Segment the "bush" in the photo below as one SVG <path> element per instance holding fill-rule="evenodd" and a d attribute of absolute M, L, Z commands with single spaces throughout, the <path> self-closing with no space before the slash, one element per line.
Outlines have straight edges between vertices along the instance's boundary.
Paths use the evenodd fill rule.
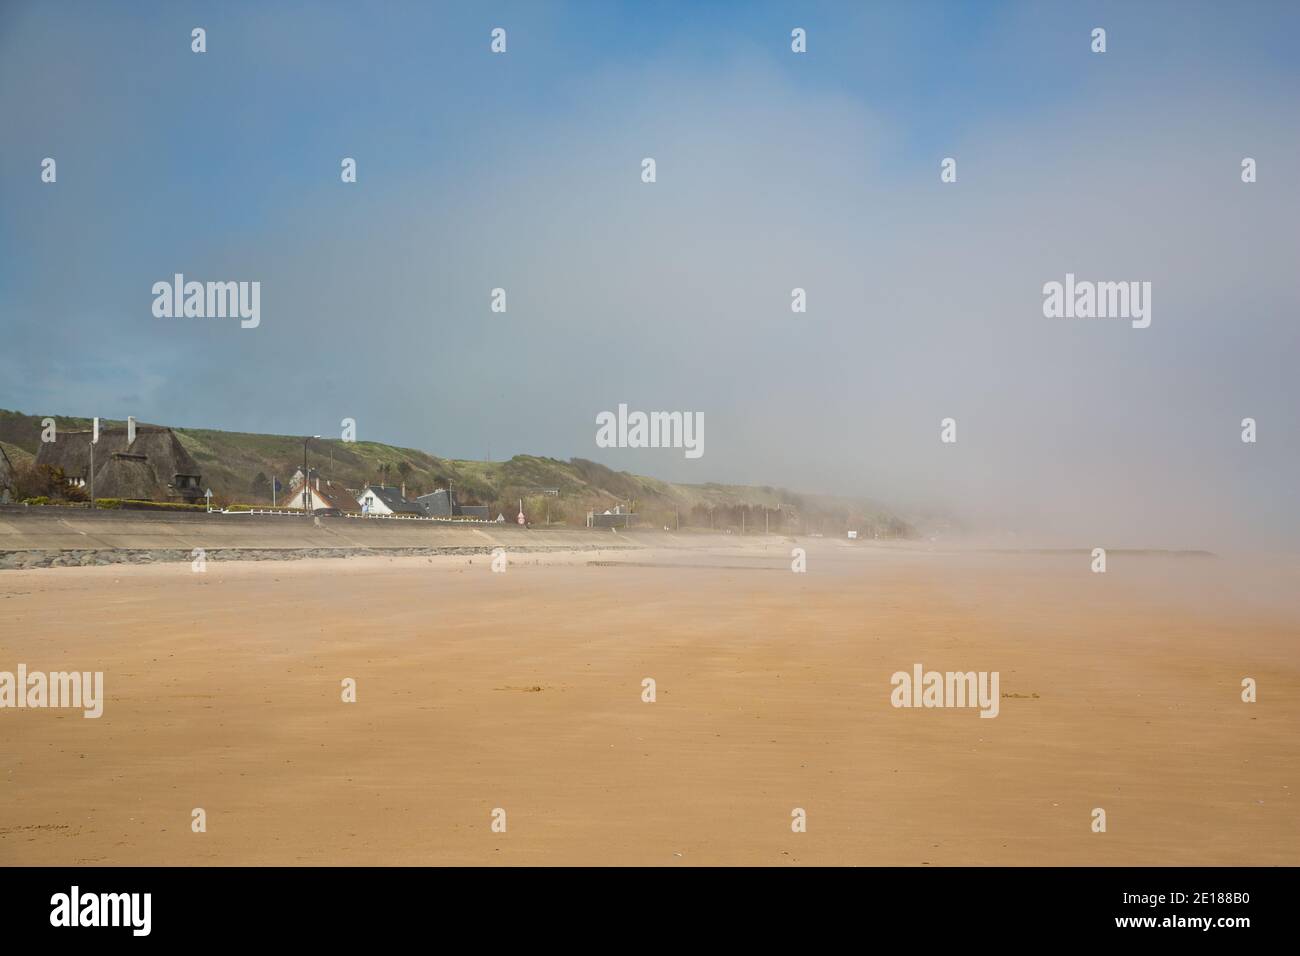
<path fill-rule="evenodd" d="M 207 512 L 206 504 L 192 504 L 177 502 L 162 502 L 139 500 L 122 500 L 114 507 L 137 510 L 154 510 L 200 512 Z"/>
<path fill-rule="evenodd" d="M 85 501 L 87 497 L 85 490 L 69 483 L 62 468 L 48 465 L 38 465 L 32 462 L 15 467 L 12 482 L 13 497 L 17 500 L 41 498 L 44 505 L 52 500 L 78 502 Z"/>
<path fill-rule="evenodd" d="M 302 513 L 305 510 L 301 508 L 287 508 L 280 506 L 273 507 L 267 503 L 258 503 L 252 504 L 242 503 L 228 504 L 224 509 L 226 512 L 248 512 L 254 510 L 270 510 Z M 214 500 L 214 508 L 216 507 Z"/>

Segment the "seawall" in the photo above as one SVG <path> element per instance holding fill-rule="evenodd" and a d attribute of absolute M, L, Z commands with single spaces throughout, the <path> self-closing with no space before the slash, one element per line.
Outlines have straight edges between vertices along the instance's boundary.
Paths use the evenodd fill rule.
<path fill-rule="evenodd" d="M 525 529 L 512 524 L 461 524 L 421 520 L 273 515 L 136 511 L 0 505 L 0 552 L 138 551 L 243 550 L 247 551 L 368 550 L 423 549 L 489 552 L 498 546 L 514 551 L 608 549 L 618 547 L 699 547 L 724 542 L 736 544 L 737 538 L 707 533 L 593 529 Z"/>

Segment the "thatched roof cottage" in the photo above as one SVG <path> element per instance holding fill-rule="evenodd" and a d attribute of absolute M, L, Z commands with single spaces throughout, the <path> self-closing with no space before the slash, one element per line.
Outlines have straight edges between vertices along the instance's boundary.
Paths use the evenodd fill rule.
<path fill-rule="evenodd" d="M 14 469 L 4 449 L 0 446 L 0 503 L 5 503 L 11 500 L 13 496 Z"/>
<path fill-rule="evenodd" d="M 101 426 L 98 441 L 94 449 L 94 490 L 96 497 L 154 501 L 196 502 L 204 498 L 199 468 L 170 428 L 143 424 L 135 426 L 134 441 L 128 442 L 127 426 Z M 86 487 L 90 486 L 91 431 L 61 431 L 54 442 L 41 444 L 35 464 L 59 467 L 70 482 Z"/>

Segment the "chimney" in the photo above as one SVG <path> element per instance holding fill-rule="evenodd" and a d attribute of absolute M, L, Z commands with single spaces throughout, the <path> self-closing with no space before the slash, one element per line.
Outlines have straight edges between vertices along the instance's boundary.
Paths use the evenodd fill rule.
<path fill-rule="evenodd" d="M 127 423 L 127 441 L 128 447 L 134 443 L 136 432 L 136 423 L 133 416 L 128 416 Z"/>

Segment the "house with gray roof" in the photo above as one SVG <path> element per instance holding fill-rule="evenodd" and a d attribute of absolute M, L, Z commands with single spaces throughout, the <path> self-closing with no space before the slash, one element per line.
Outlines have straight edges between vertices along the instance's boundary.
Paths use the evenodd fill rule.
<path fill-rule="evenodd" d="M 435 517 L 471 517 L 488 519 L 488 507 L 484 505 L 471 505 L 463 504 L 453 491 L 449 494 L 447 489 L 439 489 L 429 494 L 418 496 L 415 500 L 428 516 Z"/>
<path fill-rule="evenodd" d="M 399 489 L 394 487 L 367 485 L 357 497 L 357 503 L 365 514 L 386 515 L 408 515 L 420 517 L 428 517 L 425 511 L 418 503 L 407 501 L 402 495 Z"/>

